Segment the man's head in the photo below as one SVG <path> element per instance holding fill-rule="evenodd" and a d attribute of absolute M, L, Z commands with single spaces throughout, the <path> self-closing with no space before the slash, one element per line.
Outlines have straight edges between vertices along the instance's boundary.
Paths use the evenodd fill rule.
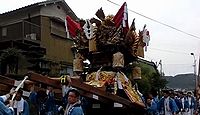
<path fill-rule="evenodd" d="M 192 92 L 188 91 L 190 92 L 187 92 L 187 96 L 191 97 L 192 96 Z"/>
<path fill-rule="evenodd" d="M 169 91 L 169 95 L 171 98 L 175 98 L 175 91 L 171 90 Z"/>
<path fill-rule="evenodd" d="M 79 94 L 78 90 L 74 89 L 72 89 L 68 91 L 68 100 L 69 104 L 73 104 L 79 101 L 80 93 Z"/>
<path fill-rule="evenodd" d="M 152 94 L 148 94 L 147 98 L 149 99 L 153 99 L 153 95 Z"/>
<path fill-rule="evenodd" d="M 23 92 L 20 88 L 16 93 L 16 95 L 15 99 L 18 101 L 20 101 L 23 94 Z"/>
<path fill-rule="evenodd" d="M 168 97 L 170 93 L 168 89 L 166 89 L 162 91 L 163 93 L 164 98 L 167 98 Z"/>

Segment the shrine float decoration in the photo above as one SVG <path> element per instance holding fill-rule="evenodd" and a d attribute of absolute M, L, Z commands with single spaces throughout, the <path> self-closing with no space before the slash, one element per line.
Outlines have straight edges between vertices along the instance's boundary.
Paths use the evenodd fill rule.
<path fill-rule="evenodd" d="M 144 53 L 143 48 L 149 45 L 145 42 L 148 42 L 149 38 L 144 32 L 148 32 L 145 25 L 142 31 L 136 32 L 135 23 L 135 19 L 134 18 L 131 25 L 129 28 L 128 20 L 128 16 L 127 5 L 125 1 L 124 3 L 116 14 L 117 15 L 111 15 L 105 16 L 104 12 L 101 7 L 95 14 L 99 19 L 93 18 L 84 20 L 74 21 L 71 17 L 67 16 L 66 19 L 66 25 L 67 35 L 71 35 L 71 36 L 74 41 L 74 45 L 72 48 L 75 56 L 73 66 L 74 73 L 79 76 L 83 79 L 85 83 L 109 92 L 120 96 L 119 91 L 124 91 L 126 96 L 134 103 L 143 103 L 141 96 L 138 92 L 138 89 L 134 87 L 134 80 L 141 79 L 141 68 L 135 64 L 138 56 L 144 57 Z M 126 71 L 130 69 L 132 71 Z"/>

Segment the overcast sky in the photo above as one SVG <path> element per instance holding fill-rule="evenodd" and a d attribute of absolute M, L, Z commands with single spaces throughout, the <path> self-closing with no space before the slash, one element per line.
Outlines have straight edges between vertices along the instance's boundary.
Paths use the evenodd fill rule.
<path fill-rule="evenodd" d="M 142 30 L 144 24 L 146 24 L 151 36 L 150 45 L 145 53 L 145 59 L 149 61 L 158 62 L 162 59 L 163 70 L 166 75 L 174 75 L 182 73 L 193 73 L 194 69 L 193 67 L 194 61 L 193 56 L 189 54 L 194 52 L 195 56 L 195 60 L 199 60 L 200 45 L 200 10 L 199 4 L 200 6 L 200 0 L 126 0 L 128 9 L 129 23 L 130 25 L 133 18 L 136 18 L 135 22 L 137 31 Z M 115 15 L 118 10 L 123 3 L 123 0 L 110 0 L 120 5 L 118 6 L 106 0 L 65 0 L 68 5 L 69 5 L 76 15 L 80 18 L 86 19 L 90 19 L 91 17 L 95 17 L 95 13 L 98 9 L 102 7 L 106 15 L 111 14 Z M 0 13 L 2 13 L 16 9 L 30 4 L 38 2 L 43 0 L 1 0 L 0 9 Z M 196 36 L 198 37 L 193 37 L 163 25 L 150 20 L 132 12 L 133 11 L 137 12 L 160 22 L 168 25 L 192 35 Z"/>

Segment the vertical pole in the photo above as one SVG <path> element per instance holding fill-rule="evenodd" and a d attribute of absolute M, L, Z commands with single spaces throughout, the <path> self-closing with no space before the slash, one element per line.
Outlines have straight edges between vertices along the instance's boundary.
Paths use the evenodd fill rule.
<path fill-rule="evenodd" d="M 200 87 L 200 67 L 199 69 L 200 63 L 200 56 L 199 58 L 199 63 L 198 67 L 197 71 L 198 69 L 197 80 L 197 93 L 196 94 L 198 95 L 196 95 L 198 99 L 199 95 L 200 90 L 199 92 L 200 88 L 199 85 Z"/>
<path fill-rule="evenodd" d="M 162 64 L 162 60 L 159 61 L 160 69 L 160 74 L 162 78 L 163 75 L 163 71 Z"/>
<path fill-rule="evenodd" d="M 199 87 L 200 85 L 199 83 L 200 83 L 200 81 L 199 81 L 200 79 L 199 79 L 199 76 L 200 76 L 200 68 L 199 67 L 200 66 L 200 57 L 199 57 L 199 65 L 196 65 L 196 60 L 195 60 L 195 66 L 194 67 L 195 67 L 195 71 L 193 71 L 197 73 L 197 74 L 195 78 L 196 78 L 196 88 L 195 88 L 195 92 L 196 93 L 195 96 L 196 96 L 196 102 L 197 104 L 195 104 L 196 108 L 199 108 L 199 105 L 200 103 L 199 103 L 199 96 L 200 96 L 200 87 Z M 196 68 L 198 66 L 198 68 Z M 196 71 L 197 69 L 198 71 Z M 198 72 L 198 73 L 197 72 Z"/>
<path fill-rule="evenodd" d="M 195 82 L 195 91 L 197 94 L 197 88 L 198 86 L 197 81 L 196 68 L 196 61 L 194 53 L 191 53 L 192 57 L 193 55 L 194 62 L 194 66 L 193 64 L 194 70 Z"/>
<path fill-rule="evenodd" d="M 196 74 L 196 60 L 194 56 L 194 70 L 195 82 L 195 90 L 197 94 L 198 84 L 198 76 Z"/>

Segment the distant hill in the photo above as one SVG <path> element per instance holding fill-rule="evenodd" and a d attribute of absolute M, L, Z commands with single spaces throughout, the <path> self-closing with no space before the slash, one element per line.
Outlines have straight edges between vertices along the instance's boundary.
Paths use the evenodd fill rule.
<path fill-rule="evenodd" d="M 184 89 L 189 90 L 193 90 L 195 87 L 195 78 L 194 74 L 179 74 L 173 77 L 174 76 L 165 76 L 165 78 L 168 82 L 167 87 L 172 88 Z"/>

